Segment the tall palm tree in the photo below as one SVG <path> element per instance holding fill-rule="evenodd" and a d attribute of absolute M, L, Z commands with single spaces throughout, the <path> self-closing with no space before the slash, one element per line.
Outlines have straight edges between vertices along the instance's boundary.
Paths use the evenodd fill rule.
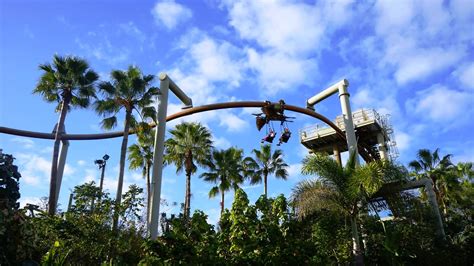
<path fill-rule="evenodd" d="M 260 150 L 253 149 L 252 152 L 256 158 L 248 157 L 244 159 L 247 170 L 253 170 L 250 180 L 251 184 L 261 183 L 263 178 L 264 188 L 264 195 L 267 196 L 267 182 L 268 176 L 274 174 L 278 178 L 286 180 L 288 176 L 288 170 L 287 172 L 288 164 L 284 163 L 282 150 L 278 149 L 272 153 L 271 146 L 269 145 L 262 145 Z"/>
<path fill-rule="evenodd" d="M 91 69 L 86 61 L 80 58 L 72 56 L 63 57 L 58 55 L 54 55 L 52 64 L 46 63 L 39 66 L 43 73 L 38 83 L 33 92 L 41 95 L 48 102 L 59 102 L 56 111 L 60 113 L 58 122 L 56 126 L 51 171 L 49 201 L 49 214 L 54 216 L 56 209 L 57 201 L 56 197 L 57 177 L 57 168 L 60 144 L 61 137 L 67 113 L 71 107 L 85 108 L 89 106 L 91 97 L 95 97 L 95 83 L 99 76 Z"/>
<path fill-rule="evenodd" d="M 208 157 L 209 157 L 212 146 L 211 134 L 210 131 L 199 123 L 180 123 L 173 129 L 169 131 L 172 136 L 165 143 L 166 154 L 165 157 L 165 162 L 168 164 L 174 163 L 177 169 L 175 173 L 180 174 L 184 169 L 186 176 L 186 187 L 184 209 L 184 217 L 188 219 L 190 212 L 191 184 L 191 175 L 196 172 L 197 168 L 196 164 L 203 166 Z"/>
<path fill-rule="evenodd" d="M 301 182 L 293 189 L 292 198 L 298 217 L 303 218 L 319 210 L 332 210 L 347 215 L 350 219 L 352 236 L 353 248 L 352 252 L 355 257 L 357 265 L 361 265 L 363 258 L 361 251 L 357 218 L 360 210 L 363 209 L 369 198 L 377 192 L 385 182 L 402 181 L 405 177 L 398 167 L 387 161 L 382 161 L 371 162 L 365 165 L 356 168 L 355 155 L 350 156 L 346 166 L 343 169 L 333 158 L 319 154 L 313 154 L 306 157 L 303 161 L 302 173 L 306 175 L 316 175 L 318 179 L 306 180 Z"/>
<path fill-rule="evenodd" d="M 149 217 L 150 206 L 151 196 L 151 184 L 150 179 L 151 169 L 153 162 L 153 156 L 154 134 L 154 130 L 146 129 L 138 132 L 137 131 L 138 143 L 132 145 L 128 147 L 128 159 L 130 163 L 129 168 L 133 170 L 140 169 L 142 170 L 142 176 L 146 179 L 147 195 L 147 217 Z"/>
<path fill-rule="evenodd" d="M 439 205 L 442 209 L 444 214 L 447 215 L 447 208 L 445 198 L 447 191 L 448 181 L 450 174 L 453 170 L 454 166 L 451 161 L 451 154 L 447 154 L 441 158 L 439 155 L 439 149 L 437 149 L 432 153 L 427 149 L 420 149 L 417 154 L 418 159 L 410 162 L 409 167 L 414 170 L 413 175 L 415 175 L 417 179 L 426 178 L 430 178 L 433 182 L 433 189 L 436 195 Z"/>
<path fill-rule="evenodd" d="M 125 110 L 124 133 L 121 148 L 119 173 L 116 198 L 116 207 L 114 215 L 113 228 L 116 229 L 118 224 L 118 207 L 121 202 L 122 189 L 129 132 L 131 127 L 135 127 L 138 123 L 132 112 L 136 111 L 142 119 L 157 117 L 155 107 L 150 106 L 153 102 L 155 96 L 158 95 L 159 89 L 150 86 L 154 79 L 154 75 L 143 75 L 140 69 L 134 66 L 130 66 L 126 71 L 114 70 L 111 73 L 111 81 L 103 82 L 99 84 L 99 90 L 104 95 L 104 99 L 96 101 L 95 106 L 98 113 L 104 117 L 101 124 L 104 129 L 113 129 L 117 124 L 117 116 L 120 110 Z"/>
<path fill-rule="evenodd" d="M 225 150 L 213 150 L 211 155 L 205 163 L 205 164 L 209 171 L 199 175 L 206 181 L 216 184 L 209 192 L 209 198 L 215 197 L 219 192 L 221 195 L 221 216 L 224 210 L 224 198 L 225 192 L 231 189 L 237 190 L 244 180 L 244 174 L 243 159 L 242 155 L 244 150 L 233 147 Z"/>

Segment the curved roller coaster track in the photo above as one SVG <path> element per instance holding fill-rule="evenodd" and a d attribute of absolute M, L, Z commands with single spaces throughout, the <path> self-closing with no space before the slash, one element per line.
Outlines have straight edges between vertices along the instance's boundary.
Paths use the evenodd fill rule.
<path fill-rule="evenodd" d="M 265 102 L 255 101 L 242 101 L 238 102 L 227 102 L 204 105 L 188 108 L 174 114 L 167 116 L 166 121 L 169 122 L 176 119 L 198 113 L 223 109 L 242 108 L 256 108 L 265 106 Z M 342 140 L 346 141 L 346 137 L 343 131 L 330 120 L 322 115 L 309 109 L 286 104 L 284 109 L 303 114 L 318 119 L 336 131 L 337 136 Z M 115 131 L 117 132 L 112 132 L 92 134 L 62 134 L 59 139 L 66 140 L 93 140 L 108 139 L 123 136 L 124 132 L 122 131 Z M 32 138 L 47 139 L 53 140 L 56 136 L 52 133 L 47 133 L 30 131 L 4 127 L 0 127 L 0 133 Z M 358 144 L 358 149 L 359 153 L 366 162 L 374 160 L 375 156 L 371 150 Z M 131 130 L 130 134 L 134 134 L 135 132 Z M 154 123 L 150 126 L 157 126 Z"/>

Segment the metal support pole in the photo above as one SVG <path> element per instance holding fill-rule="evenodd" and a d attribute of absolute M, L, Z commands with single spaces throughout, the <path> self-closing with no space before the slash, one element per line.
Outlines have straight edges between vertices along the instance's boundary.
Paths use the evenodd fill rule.
<path fill-rule="evenodd" d="M 346 91 L 349 84 L 347 80 L 344 79 L 343 82 L 340 82 L 338 87 L 339 93 L 339 97 L 341 105 L 342 113 L 344 121 L 349 153 L 351 154 L 355 153 L 355 159 L 356 165 L 359 165 L 358 150 L 357 143 L 352 116 L 349 99 L 350 94 Z"/>
<path fill-rule="evenodd" d="M 170 81 L 166 74 L 160 74 L 160 93 L 157 118 L 158 123 L 154 143 L 154 152 L 152 172 L 152 199 L 150 208 L 151 214 L 148 221 L 151 240 L 155 240 L 158 235 L 159 211 L 160 205 L 163 161 L 164 153 L 164 142 L 166 130 L 166 121 L 168 97 L 168 93 Z"/>
<path fill-rule="evenodd" d="M 388 159 L 386 146 L 383 134 L 379 133 L 377 135 L 377 141 L 379 145 L 379 153 L 381 160 L 386 160 Z"/>
<path fill-rule="evenodd" d="M 101 177 L 100 179 L 99 190 L 102 195 L 103 185 L 104 178 L 106 165 L 106 160 L 104 160 L 104 164 L 101 167 Z M 99 202 L 101 197 L 102 196 L 99 196 Z"/>

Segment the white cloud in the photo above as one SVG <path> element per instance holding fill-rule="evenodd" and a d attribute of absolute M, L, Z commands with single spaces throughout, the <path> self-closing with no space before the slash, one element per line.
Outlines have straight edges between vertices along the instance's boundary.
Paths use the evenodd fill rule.
<path fill-rule="evenodd" d="M 298 85 L 309 85 L 313 83 L 315 78 L 318 74 L 317 69 L 317 65 L 314 59 L 308 59 L 295 57 L 273 50 L 266 52 L 260 53 L 253 49 L 247 49 L 248 62 L 248 66 L 258 73 L 257 77 L 260 84 L 263 88 L 262 94 L 264 95 L 273 96 L 285 91 L 292 91 L 296 90 Z"/>
<path fill-rule="evenodd" d="M 183 23 L 192 18 L 192 14 L 191 10 L 182 5 L 178 4 L 173 0 L 165 0 L 157 2 L 151 12 L 155 20 L 155 23 L 159 26 L 163 26 L 169 30 L 174 29 L 178 24 Z"/>
<path fill-rule="evenodd" d="M 440 71 L 453 66 L 463 59 L 467 51 L 468 40 L 474 36 L 467 37 L 463 34 L 457 34 L 458 24 L 459 20 L 444 4 L 443 0 L 424 0 L 422 1 L 377 1 L 375 5 L 375 27 L 378 39 L 385 45 L 384 58 L 379 62 L 394 67 L 394 76 L 397 82 L 402 85 L 412 81 L 421 81 Z"/>
<path fill-rule="evenodd" d="M 51 162 L 42 157 L 32 154 L 26 154 L 20 153 L 15 157 L 18 159 L 19 171 L 22 175 L 22 180 L 27 184 L 33 186 L 39 186 L 43 184 L 49 184 L 49 179 L 51 167 Z"/>
<path fill-rule="evenodd" d="M 174 68 L 169 69 L 170 76 L 180 87 L 184 91 L 193 99 L 195 105 L 216 102 L 219 98 L 223 97 L 225 92 L 235 88 L 239 86 L 242 78 L 241 74 L 244 66 L 243 60 L 244 52 L 239 48 L 226 41 L 212 38 L 204 32 L 194 28 L 184 34 L 177 43 L 177 49 L 184 53 L 177 62 Z M 215 90 L 218 83 L 219 90 Z"/>
<path fill-rule="evenodd" d="M 473 80 L 474 76 L 474 63 L 472 62 L 460 68 L 460 69 L 455 72 L 455 77 L 456 75 L 460 82 L 464 87 L 465 87 L 469 89 L 474 89 L 474 84 Z"/>
<path fill-rule="evenodd" d="M 129 49 L 124 47 L 119 47 L 115 45 L 111 42 L 106 34 L 101 34 L 96 37 L 94 37 L 89 41 L 85 41 L 78 38 L 77 37 L 75 41 L 79 48 L 89 55 L 97 59 L 98 60 L 103 61 L 110 65 L 116 65 L 123 62 L 128 61 L 131 53 Z"/>
<path fill-rule="evenodd" d="M 407 109 L 418 115 L 422 119 L 429 119 L 434 122 L 443 123 L 448 123 L 451 125 L 468 121 L 473 112 L 472 105 L 474 101 L 474 94 L 450 89 L 444 86 L 439 85 L 435 85 L 427 89 L 417 92 L 417 93 L 415 98 L 407 102 Z"/>
<path fill-rule="evenodd" d="M 296 163 L 298 164 L 290 164 L 287 170 L 289 175 L 289 178 L 293 178 L 293 179 L 298 177 L 302 175 L 301 173 L 302 165 L 301 163 Z"/>
<path fill-rule="evenodd" d="M 16 137 L 12 139 L 11 140 L 11 141 L 16 143 L 20 145 L 21 145 L 22 148 L 26 149 L 30 149 L 34 147 L 35 145 L 34 141 L 28 138 L 20 137 Z"/>
<path fill-rule="evenodd" d="M 227 81 L 230 85 L 234 87 L 238 86 L 241 78 L 239 67 L 240 63 L 233 59 L 235 54 L 239 53 L 238 49 L 229 43 L 224 41 L 219 43 L 209 37 L 205 37 L 200 41 L 192 45 L 189 52 L 196 65 L 196 72 L 201 75 L 205 76 L 210 81 Z"/>
<path fill-rule="evenodd" d="M 214 146 L 217 148 L 223 149 L 227 149 L 231 147 L 232 146 L 231 144 L 226 138 L 222 137 L 215 137 L 213 138 L 214 142 Z"/>
<path fill-rule="evenodd" d="M 146 36 L 134 23 L 130 21 L 131 22 L 120 24 L 119 26 L 122 31 L 126 34 L 132 37 L 137 39 L 138 41 L 142 43 L 145 42 L 146 38 Z"/>
<path fill-rule="evenodd" d="M 221 126 L 225 126 L 228 131 L 233 132 L 240 132 L 247 129 L 249 127 L 249 123 L 245 120 L 242 119 L 229 111 L 220 111 L 218 116 L 220 121 L 219 124 Z"/>
<path fill-rule="evenodd" d="M 463 22 L 467 22 L 466 25 L 468 27 L 472 27 L 472 23 L 474 19 L 474 6 L 471 0 L 454 0 L 450 1 L 450 7 L 452 11 L 454 16 Z M 467 34 L 470 31 L 466 31 Z M 472 31 L 471 34 L 472 36 Z"/>
<path fill-rule="evenodd" d="M 83 160 L 79 160 L 78 162 L 77 160 L 77 164 L 80 166 L 85 166 L 86 165 L 86 161 Z"/>
<path fill-rule="evenodd" d="M 226 5 L 229 10 L 229 15 L 230 19 L 229 24 L 236 29 L 241 38 L 257 42 L 261 47 L 275 49 L 281 52 L 293 55 L 300 54 L 306 54 L 314 51 L 315 47 L 319 46 L 323 38 L 326 28 L 332 21 L 339 26 L 344 22 L 341 18 L 346 17 L 351 13 L 346 10 L 351 1 L 338 2 L 338 4 L 329 4 L 325 6 L 316 6 L 300 3 L 296 3 L 288 1 L 258 1 L 243 0 L 239 1 L 226 1 Z M 344 16 L 336 16 L 343 12 Z M 324 20 L 329 17 L 328 21 Z"/>
<path fill-rule="evenodd" d="M 369 89 L 365 88 L 366 89 L 361 89 L 357 91 L 354 95 L 355 96 L 351 96 L 351 100 L 354 104 L 356 106 L 362 107 L 366 106 L 370 106 L 373 102 L 373 95 L 371 91 Z"/>
<path fill-rule="evenodd" d="M 411 147 L 411 143 L 413 140 L 413 136 L 401 131 L 396 131 L 395 134 L 395 140 L 399 151 L 402 152 L 406 150 Z"/>
<path fill-rule="evenodd" d="M 418 49 L 412 49 L 403 52 L 399 59 L 394 60 L 398 66 L 395 76 L 396 79 L 399 84 L 404 84 L 410 81 L 423 79 L 443 69 L 452 65 L 460 60 L 464 55 L 463 49 L 456 48 L 450 49 L 435 48 L 426 50 Z M 432 59 L 436 57 L 436 61 Z"/>
<path fill-rule="evenodd" d="M 24 181 L 28 185 L 36 187 L 44 186 L 49 185 L 50 177 L 51 165 L 51 161 L 44 158 L 35 154 L 25 153 L 17 153 L 16 157 L 18 161 L 17 165 L 19 165 L 19 171 L 22 176 L 19 182 Z M 64 169 L 63 178 L 67 178 L 69 176 L 75 173 L 76 169 L 72 167 L 68 164 L 66 164 Z"/>
<path fill-rule="evenodd" d="M 352 16 L 352 0 L 332 2 L 326 1 L 313 5 L 291 1 L 256 1 L 246 0 L 232 1 L 224 1 L 224 7 L 228 9 L 229 15 L 229 24 L 235 29 L 242 39 L 248 41 L 249 46 L 245 49 L 247 53 L 248 67 L 256 74 L 259 85 L 265 89 L 261 94 L 271 96 L 283 91 L 294 90 L 299 86 L 312 84 L 318 75 L 317 57 L 323 47 L 327 47 L 329 42 L 331 33 L 348 22 Z M 253 47 L 255 43 L 259 46 Z"/>
<path fill-rule="evenodd" d="M 375 9 L 380 14 L 378 18 L 378 23 L 376 24 L 376 28 L 377 32 L 381 33 L 385 33 L 394 29 L 398 29 L 405 28 L 410 25 L 415 13 L 414 6 L 414 1 L 400 1 L 393 0 L 389 1 L 377 1 L 375 5 Z"/>
<path fill-rule="evenodd" d="M 212 225 L 217 225 L 218 221 L 219 223 L 220 215 L 220 209 L 214 208 L 212 208 L 205 211 L 205 212 L 208 217 L 207 218 L 207 222 Z"/>

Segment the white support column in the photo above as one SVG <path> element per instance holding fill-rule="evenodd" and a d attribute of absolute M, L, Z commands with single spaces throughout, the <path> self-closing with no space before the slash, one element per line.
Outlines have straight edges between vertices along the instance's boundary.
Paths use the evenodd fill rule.
<path fill-rule="evenodd" d="M 57 176 L 56 195 L 56 199 L 58 202 L 59 197 L 62 180 L 63 175 L 67 156 L 69 144 L 69 140 L 62 140 L 60 153 L 58 161 L 57 170 Z M 62 130 L 61 134 L 65 134 L 65 126 Z"/>
<path fill-rule="evenodd" d="M 388 159 L 386 146 L 385 139 L 383 135 L 384 134 L 378 133 L 377 136 L 377 141 L 379 145 L 379 153 L 381 160 L 386 160 Z"/>
<path fill-rule="evenodd" d="M 349 94 L 347 91 L 347 87 L 349 86 L 349 82 L 345 79 L 344 79 L 333 85 L 321 92 L 307 100 L 307 108 L 314 110 L 313 106 L 317 103 L 329 97 L 339 91 L 339 96 L 346 133 L 346 137 L 348 146 L 349 153 L 355 153 L 356 165 L 359 165 L 358 151 L 357 146 L 357 139 L 356 139 L 349 99 Z"/>
<path fill-rule="evenodd" d="M 169 78 L 164 74 L 160 74 L 160 93 L 157 118 L 158 123 L 155 137 L 154 154 L 152 172 L 152 199 L 150 208 L 151 212 L 148 223 L 150 226 L 150 236 L 152 240 L 156 239 L 158 235 L 158 226 L 160 215 L 160 205 L 163 163 L 164 155 L 164 142 L 166 130 L 166 123 L 167 109 L 169 85 L 170 85 Z"/>
<path fill-rule="evenodd" d="M 349 99 L 349 94 L 347 90 L 349 83 L 345 78 L 342 82 L 338 83 L 339 98 L 340 100 L 343 118 L 344 120 L 346 135 L 348 145 L 348 149 L 350 154 L 355 153 L 355 157 L 356 165 L 359 165 L 359 161 L 357 143 L 352 116 Z"/>
<path fill-rule="evenodd" d="M 433 186 L 434 186 L 432 180 L 428 178 L 424 178 L 419 180 L 409 182 L 401 187 L 400 191 L 406 190 L 423 187 L 425 188 L 430 206 L 436 219 L 437 229 L 437 235 L 444 240 L 446 238 L 443 223 L 439 209 L 435 192 Z"/>

